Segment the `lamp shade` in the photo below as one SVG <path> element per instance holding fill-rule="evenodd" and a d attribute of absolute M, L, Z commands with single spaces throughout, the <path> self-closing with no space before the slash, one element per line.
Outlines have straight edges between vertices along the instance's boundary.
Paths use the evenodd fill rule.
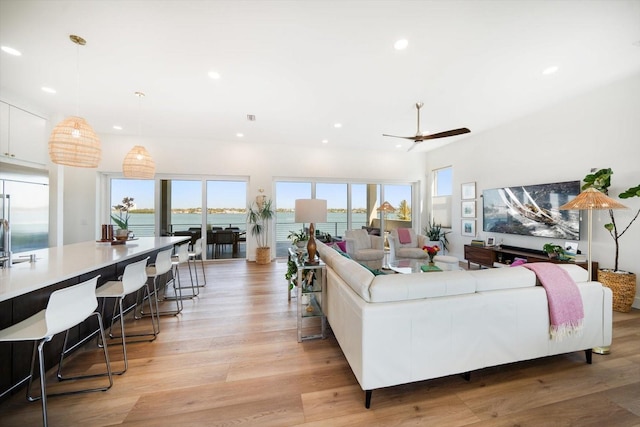
<path fill-rule="evenodd" d="M 322 223 L 327 222 L 327 201 L 322 199 L 297 199 L 295 202 L 295 222 L 300 223 Z"/>
<path fill-rule="evenodd" d="M 81 117 L 72 116 L 67 118 L 54 127 L 50 136 L 49 143 L 49 155 L 52 162 L 58 164 L 76 167 L 97 168 L 101 158 L 101 147 L 99 138 L 89 124 Z"/>
<path fill-rule="evenodd" d="M 130 178 L 150 179 L 154 177 L 155 171 L 155 164 L 151 156 L 143 146 L 136 145 L 128 152 L 123 161 L 123 173 L 125 177 Z"/>
<path fill-rule="evenodd" d="M 559 208 L 562 210 L 597 210 L 620 209 L 624 209 L 628 207 L 620 203 L 593 187 L 590 187 L 582 192 L 572 200 Z"/>
<path fill-rule="evenodd" d="M 377 209 L 380 211 L 386 213 L 394 212 L 396 209 L 387 201 L 386 201 L 382 203 L 382 205 Z"/>

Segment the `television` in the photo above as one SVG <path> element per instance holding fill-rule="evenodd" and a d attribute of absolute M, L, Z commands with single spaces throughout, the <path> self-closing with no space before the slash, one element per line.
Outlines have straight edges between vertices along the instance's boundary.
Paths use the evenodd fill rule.
<path fill-rule="evenodd" d="M 576 210 L 559 210 L 560 207 L 574 198 L 580 193 L 580 180 L 555 183 L 523 186 L 514 186 L 483 190 L 483 231 L 488 232 L 501 233 L 570 240 L 580 240 L 579 223 L 580 212 Z"/>

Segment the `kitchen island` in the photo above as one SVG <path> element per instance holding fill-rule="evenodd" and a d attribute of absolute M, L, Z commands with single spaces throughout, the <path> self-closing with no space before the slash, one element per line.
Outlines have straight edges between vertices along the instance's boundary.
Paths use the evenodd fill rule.
<path fill-rule="evenodd" d="M 56 290 L 85 281 L 99 274 L 98 286 L 121 275 L 127 264 L 149 257 L 151 264 L 159 251 L 189 240 L 188 236 L 175 236 L 171 237 L 143 237 L 117 245 L 92 241 L 36 250 L 14 255 L 14 261 L 20 261 L 7 268 L 0 270 L 0 329 L 4 329 L 33 315 L 46 307 L 50 294 Z M 32 348 L 31 343 L 0 343 L 0 395 L 22 381 L 28 373 Z M 89 321 L 75 328 L 70 335 L 71 343 L 79 342 L 94 332 L 98 323 L 93 319 L 94 324 Z M 45 347 L 46 351 L 45 360 L 55 364 L 62 345 L 61 337 L 56 337 Z M 35 255 L 35 262 L 31 262 L 30 255 Z"/>

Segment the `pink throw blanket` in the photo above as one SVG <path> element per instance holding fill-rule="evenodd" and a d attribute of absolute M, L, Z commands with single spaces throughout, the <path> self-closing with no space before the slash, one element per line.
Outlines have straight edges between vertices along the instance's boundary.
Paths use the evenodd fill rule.
<path fill-rule="evenodd" d="M 398 228 L 397 230 L 399 242 L 400 244 L 404 244 L 411 243 L 411 235 L 408 229 L 404 228 Z"/>
<path fill-rule="evenodd" d="M 574 335 L 580 335 L 582 332 L 584 316 L 584 311 L 580 293 L 576 284 L 567 272 L 560 267 L 552 263 L 540 262 L 524 264 L 523 267 L 527 268 L 534 272 L 547 293 L 549 309 L 550 325 L 550 336 L 557 341 L 561 341 L 564 337 Z"/>

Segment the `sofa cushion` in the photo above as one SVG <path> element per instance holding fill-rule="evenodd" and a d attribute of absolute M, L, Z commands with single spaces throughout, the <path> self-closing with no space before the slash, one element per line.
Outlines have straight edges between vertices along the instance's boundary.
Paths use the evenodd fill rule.
<path fill-rule="evenodd" d="M 449 271 L 425 273 L 401 274 L 392 274 L 381 276 L 375 276 L 369 288 L 371 302 L 387 302 L 431 298 L 474 293 L 476 289 L 476 279 L 467 271 L 459 270 L 457 271 Z"/>
<path fill-rule="evenodd" d="M 577 283 L 590 281 L 588 278 L 588 272 L 586 269 L 574 264 L 556 264 L 561 268 L 568 272 L 571 278 Z"/>
<path fill-rule="evenodd" d="M 478 292 L 485 291 L 511 289 L 536 286 L 536 277 L 533 272 L 523 267 L 520 266 L 511 268 L 495 268 L 476 270 L 470 270 L 469 273 L 476 279 L 476 289 Z"/>
<path fill-rule="evenodd" d="M 401 258 L 407 258 L 418 259 L 427 258 L 428 254 L 420 248 L 402 247 L 396 249 L 396 257 Z"/>

